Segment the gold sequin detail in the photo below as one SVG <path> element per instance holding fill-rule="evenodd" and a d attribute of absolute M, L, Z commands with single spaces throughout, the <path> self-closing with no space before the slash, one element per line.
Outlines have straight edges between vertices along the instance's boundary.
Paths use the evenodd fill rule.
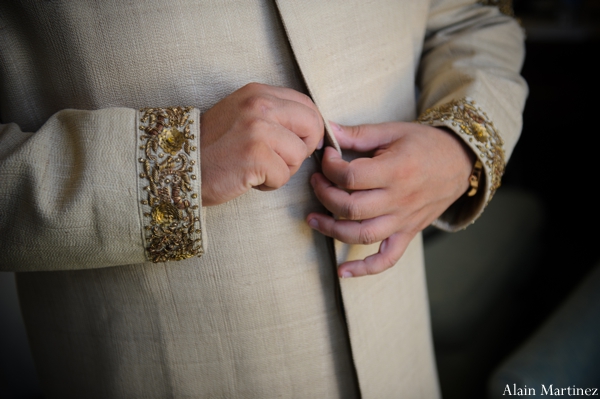
<path fill-rule="evenodd" d="M 143 155 L 139 160 L 143 168 L 140 178 L 145 180 L 147 198 L 140 202 L 150 210 L 143 213 L 146 218 L 147 244 L 146 250 L 149 257 L 153 262 L 163 262 L 171 260 L 180 260 L 203 254 L 201 234 L 198 213 L 198 206 L 190 204 L 189 198 L 197 198 L 198 194 L 194 192 L 191 180 L 196 177 L 192 173 L 195 161 L 190 159 L 195 148 L 191 142 L 194 136 L 190 132 L 190 126 L 194 121 L 189 119 L 191 108 L 172 107 L 170 108 L 149 108 L 141 109 L 140 139 L 144 143 L 142 151 Z"/>
<path fill-rule="evenodd" d="M 509 16 L 514 17 L 513 7 L 512 4 L 512 0 L 478 0 L 478 4 L 493 6 L 497 6 L 502 13 Z"/>
<path fill-rule="evenodd" d="M 505 157 L 503 147 L 503 142 L 492 122 L 488 118 L 486 113 L 476 106 L 473 100 L 467 98 L 452 101 L 443 105 L 426 110 L 418 119 L 419 123 L 435 126 L 445 126 L 457 128 L 467 139 L 471 143 L 477 148 L 479 157 L 485 164 L 491 184 L 488 202 L 493 196 L 496 190 L 500 186 L 505 167 Z"/>

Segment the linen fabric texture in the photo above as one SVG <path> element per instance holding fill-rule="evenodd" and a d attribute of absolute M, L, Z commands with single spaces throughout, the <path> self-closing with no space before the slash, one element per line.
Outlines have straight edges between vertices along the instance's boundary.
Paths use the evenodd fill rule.
<path fill-rule="evenodd" d="M 243 85 L 252 81 L 288 87 L 310 94 L 325 119 L 346 125 L 415 120 L 421 112 L 459 99 L 473 98 L 500 132 L 506 161 L 519 137 L 526 86 L 518 74 L 523 60 L 523 34 L 517 23 L 494 8 L 457 0 L 413 1 L 254 1 L 208 2 L 154 0 L 143 2 L 85 1 L 73 2 L 8 1 L 0 5 L 0 145 L 0 270 L 16 271 L 22 309 L 42 386 L 48 398 L 181 398 L 204 397 L 439 398 L 431 338 L 420 235 L 415 238 L 398 264 L 380 275 L 338 281 L 336 263 L 373 254 L 379 246 L 353 246 L 331 242 L 309 228 L 303 220 L 310 211 L 325 211 L 310 189 L 309 178 L 319 167 L 314 158 L 308 159 L 286 186 L 273 192 L 252 191 L 225 204 L 201 209 L 204 255 L 177 262 L 149 263 L 144 249 L 143 187 L 139 175 L 139 108 L 193 105 L 191 130 L 199 150 L 200 114 Z M 435 223 L 452 231 L 469 225 L 482 211 L 493 190 L 490 165 L 484 163 L 486 180 L 478 195 L 453 206 Z M 484 161 L 480 147 L 448 119 L 434 122 L 454 130 Z M 202 153 L 195 153 L 198 168 Z M 201 207 L 200 197 L 190 201 Z"/>

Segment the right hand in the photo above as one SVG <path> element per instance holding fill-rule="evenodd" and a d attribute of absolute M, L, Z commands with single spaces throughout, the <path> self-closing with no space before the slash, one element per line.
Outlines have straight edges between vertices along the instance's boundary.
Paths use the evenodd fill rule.
<path fill-rule="evenodd" d="M 282 187 L 300 167 L 302 163 L 317 147 L 322 141 L 324 133 L 324 126 L 322 118 L 315 105 L 309 97 L 292 89 L 255 83 L 250 83 L 234 92 L 219 102 L 201 116 L 201 161 L 202 195 L 203 206 L 217 205 L 233 199 L 245 193 L 251 188 L 262 190 L 273 190 Z"/>

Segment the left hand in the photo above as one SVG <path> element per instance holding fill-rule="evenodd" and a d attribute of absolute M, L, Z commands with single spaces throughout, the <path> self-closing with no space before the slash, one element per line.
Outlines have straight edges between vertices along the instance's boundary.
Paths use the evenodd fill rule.
<path fill-rule="evenodd" d="M 341 148 L 363 153 L 375 151 L 372 157 L 361 157 L 348 162 L 342 159 L 339 153 L 330 146 L 325 149 L 322 164 L 323 173 L 315 173 L 310 180 L 318 198 L 326 208 L 342 220 L 320 213 L 311 213 L 306 217 L 310 226 L 324 234 L 349 244 L 371 244 L 382 240 L 379 252 L 364 259 L 346 262 L 339 266 L 338 273 L 340 277 L 354 277 L 379 273 L 393 266 L 400 258 L 415 235 L 429 225 L 469 188 L 468 181 L 476 155 L 453 133 L 430 126 L 404 122 L 394 122 L 371 125 L 345 126 L 331 125 Z"/>

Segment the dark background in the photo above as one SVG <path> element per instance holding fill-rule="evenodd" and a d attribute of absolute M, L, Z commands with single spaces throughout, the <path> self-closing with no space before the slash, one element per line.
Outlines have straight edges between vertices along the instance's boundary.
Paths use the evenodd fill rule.
<path fill-rule="evenodd" d="M 514 11 L 526 32 L 526 58 L 522 74 L 529 84 L 530 93 L 525 107 L 523 132 L 510 160 L 499 192 L 515 190 L 534 197 L 544 217 L 539 231 L 540 250 L 526 272 L 513 278 L 514 283 L 504 287 L 505 296 L 498 295 L 497 304 L 489 310 L 490 316 L 477 327 L 475 343 L 466 342 L 449 344 L 444 339 L 441 323 L 437 323 L 434 310 L 433 325 L 437 359 L 442 391 L 445 399 L 486 398 L 490 394 L 487 386 L 494 371 L 526 342 L 569 296 L 600 261 L 599 238 L 600 215 L 598 196 L 600 161 L 600 128 L 596 120 L 600 112 L 600 60 L 600 0 L 514 0 Z M 505 311 L 499 320 L 488 322 L 499 309 Z M 426 237 L 426 258 L 428 244 L 440 237 Z M 486 221 L 486 212 L 472 228 Z M 426 265 L 429 284 L 431 279 L 431 265 Z M 596 348 L 600 346 L 600 331 L 597 331 L 598 341 Z M 496 206 L 495 197 L 489 208 Z M 600 381 L 600 368 L 596 373 Z"/>
<path fill-rule="evenodd" d="M 461 369 L 452 361 L 444 360 L 444 342 L 436 342 L 441 387 L 445 399 L 478 399 L 486 397 L 486 385 L 495 369 L 539 328 L 600 260 L 600 255 L 597 229 L 600 225 L 597 194 L 600 140 L 600 129 L 596 120 L 600 112 L 599 64 L 597 60 L 600 49 L 600 0 L 514 0 L 514 9 L 527 33 L 525 65 L 522 72 L 529 85 L 530 93 L 525 109 L 523 133 L 508 165 L 501 190 L 518 190 L 534 196 L 543 212 L 543 227 L 540 231 L 541 250 L 523 279 L 507 288 L 512 306 L 510 312 L 502 315 L 501 322 L 476 334 L 480 337 L 487 334 L 491 337 L 476 348 L 464 349 L 478 352 L 478 357 Z M 6 336 L 6 331 L 0 324 L 0 337 L 7 345 L 1 346 L 0 362 L 5 375 L 0 375 L 0 398 L 41 398 L 29 359 L 25 359 L 20 363 L 1 361 L 11 358 L 13 352 L 26 350 L 25 336 Z M 8 274 L 3 274 L 0 283 L 0 298 L 11 295 Z M 18 314 L 5 314 L 2 319 L 19 323 Z"/>
<path fill-rule="evenodd" d="M 600 163 L 600 127 L 596 121 L 600 113 L 600 60 L 600 1 L 546 0 L 517 0 L 514 5 L 516 15 L 527 31 L 526 59 L 522 73 L 529 85 L 530 91 L 524 114 L 523 133 L 508 165 L 503 184 L 509 187 L 521 187 L 534 193 L 542 200 L 545 210 L 544 251 L 538 269 L 526 286 L 524 297 L 536 310 L 519 323 L 525 334 L 547 316 L 565 297 L 600 258 L 598 228 L 600 224 L 600 213 L 598 196 Z"/>

